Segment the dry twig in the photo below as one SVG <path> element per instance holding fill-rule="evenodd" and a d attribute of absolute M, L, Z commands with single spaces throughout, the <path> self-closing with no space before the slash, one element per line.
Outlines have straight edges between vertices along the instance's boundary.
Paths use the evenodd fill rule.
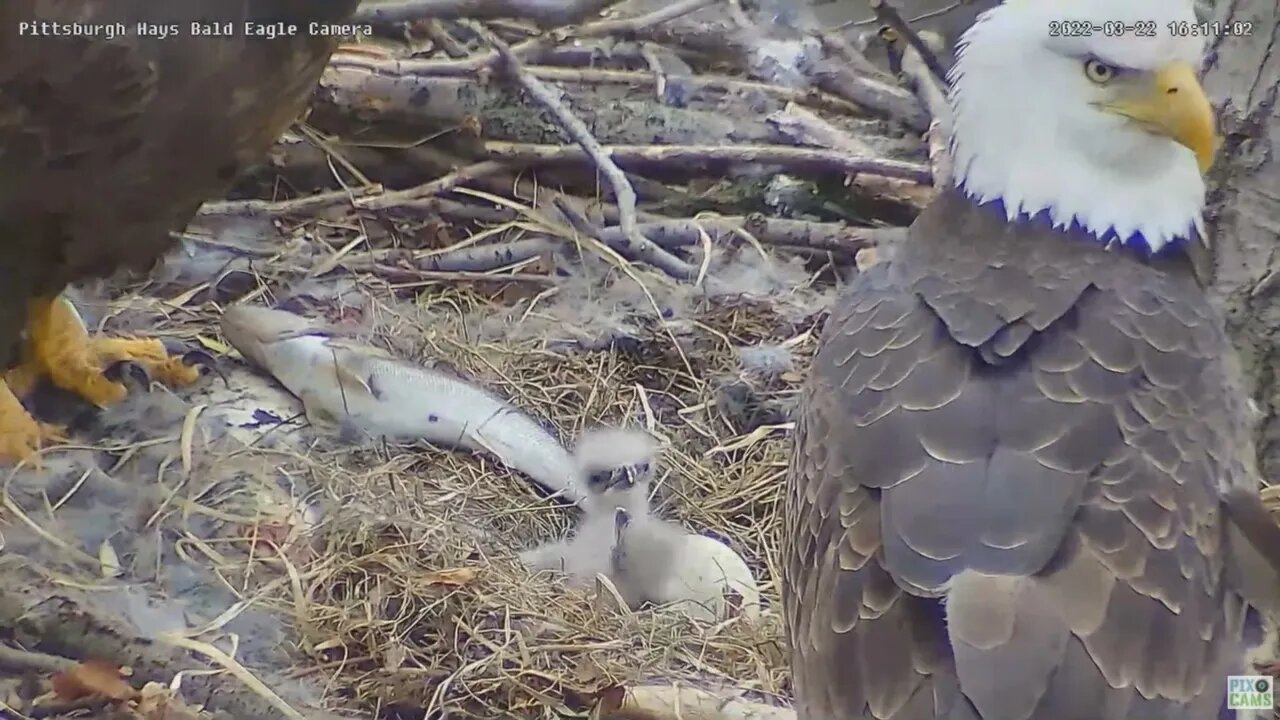
<path fill-rule="evenodd" d="M 669 22 L 721 1 L 723 0 L 678 0 L 644 15 L 614 20 L 602 20 L 564 31 L 563 36 L 568 37 L 584 38 L 617 35 L 626 36 L 656 25 Z"/>
<path fill-rule="evenodd" d="M 864 142 L 829 123 L 819 116 L 800 106 L 792 104 L 783 112 L 770 114 L 765 120 L 778 128 L 779 132 L 800 145 L 822 147 L 856 156 L 873 154 L 872 149 Z M 928 185 L 898 178 L 861 174 L 853 179 L 852 185 L 870 195 L 893 200 L 921 209 L 931 201 L 935 194 L 934 188 Z M 939 183 L 936 166 L 930 166 L 934 185 Z"/>
<path fill-rule="evenodd" d="M 695 276 L 695 269 L 644 238 L 636 228 L 636 196 L 634 190 L 622 171 L 612 159 L 610 151 L 601 146 L 589 130 L 576 115 L 556 97 L 552 90 L 539 80 L 524 72 L 522 64 L 505 42 L 481 26 L 475 24 L 476 31 L 502 55 L 506 69 L 540 104 L 555 116 L 567 134 L 595 164 L 613 189 L 620 213 L 619 222 L 631 253 L 636 257 L 679 279 L 689 280 Z"/>
<path fill-rule="evenodd" d="M 761 145 L 717 146 L 675 145 L 609 145 L 602 148 L 614 162 L 622 166 L 658 165 L 687 174 L 696 174 L 707 166 L 719 163 L 774 165 L 795 171 L 871 174 L 903 179 L 924 184 L 932 181 L 929 168 L 919 163 L 853 155 L 822 149 Z M 593 156 L 580 148 L 565 146 L 496 142 L 489 142 L 484 146 L 489 157 L 504 161 L 530 164 L 569 161 L 580 162 L 594 160 Z"/>
<path fill-rule="evenodd" d="M 849 65 L 850 69 L 866 77 L 888 80 L 892 79 L 885 73 L 871 62 L 862 52 L 857 49 L 842 35 L 837 31 L 827 31 L 818 33 L 818 37 L 825 48 Z"/>
<path fill-rule="evenodd" d="M 465 58 L 470 54 L 466 47 L 448 32 L 439 19 L 429 19 L 423 23 L 423 28 L 428 38 L 450 57 L 456 59 Z"/>
<path fill-rule="evenodd" d="M 261 215 L 274 216 L 314 214 L 330 207 L 349 204 L 358 204 L 362 198 L 380 196 L 384 190 L 379 184 L 362 188 L 334 190 L 294 199 L 281 201 L 253 200 L 223 201 L 205 203 L 199 211 L 198 216 L 252 216 Z"/>
<path fill-rule="evenodd" d="M 942 187 L 950 184 L 952 169 L 947 143 L 951 126 L 951 110 L 944 86 L 938 83 L 929 71 L 921 55 L 913 48 L 907 48 L 903 56 L 903 72 L 914 82 L 917 94 L 930 114 L 931 119 L 927 133 L 928 153 L 936 187 Z M 932 40 L 940 45 L 943 39 L 930 33 L 922 33 L 921 39 L 927 42 Z"/>
<path fill-rule="evenodd" d="M 394 2 L 366 3 L 357 10 L 352 21 L 362 23 L 388 24 L 429 18 L 442 19 L 493 19 L 507 17 L 523 18 L 549 27 L 572 23 L 602 10 L 617 0 L 399 0 Z"/>
<path fill-rule="evenodd" d="M 457 170 L 443 177 L 420 186 L 405 190 L 386 192 L 376 195 L 367 195 L 355 201 L 357 207 L 374 210 L 384 209 L 402 206 L 408 203 L 428 199 L 475 180 L 498 174 L 511 169 L 511 163 L 502 161 L 483 161 Z"/>
<path fill-rule="evenodd" d="M 860 249 L 882 245 L 891 245 L 903 236 L 901 228 L 859 228 L 830 223 L 818 223 L 754 215 L 743 217 L 711 217 L 669 220 L 642 224 L 640 228 L 656 243 L 668 248 L 681 247 L 697 244 L 704 232 L 714 241 L 750 237 L 764 244 L 780 247 L 819 250 L 852 256 Z M 617 232 L 617 228 L 608 228 L 601 232 L 601 240 L 608 242 Z"/>
<path fill-rule="evenodd" d="M 945 70 L 932 50 L 923 42 L 919 36 L 908 24 L 890 0 L 867 0 L 879 20 L 883 23 L 898 37 L 904 40 L 909 47 L 916 50 L 924 64 L 935 77 L 938 82 L 944 86 L 948 83 Z"/>

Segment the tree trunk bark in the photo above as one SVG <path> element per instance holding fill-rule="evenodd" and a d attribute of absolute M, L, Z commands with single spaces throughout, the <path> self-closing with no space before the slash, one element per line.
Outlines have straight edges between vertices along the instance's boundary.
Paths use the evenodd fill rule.
<path fill-rule="evenodd" d="M 1208 227 L 1215 254 L 1215 289 L 1223 301 L 1228 325 L 1252 385 L 1252 394 L 1262 414 L 1257 435 L 1259 458 L 1265 480 L 1280 483 L 1280 167 L 1274 151 L 1280 136 L 1280 110 L 1276 109 L 1280 85 L 1280 3 L 1276 0 L 1220 0 L 1210 18 L 1239 33 L 1224 32 L 1210 40 L 1205 86 L 1215 106 L 1219 108 L 1220 131 L 1224 139 L 1211 179 Z"/>

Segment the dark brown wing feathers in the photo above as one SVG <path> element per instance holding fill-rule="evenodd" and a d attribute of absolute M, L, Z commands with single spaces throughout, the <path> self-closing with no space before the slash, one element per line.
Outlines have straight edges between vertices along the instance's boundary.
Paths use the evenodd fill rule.
<path fill-rule="evenodd" d="M 892 262 L 869 269 L 833 310 L 817 354 L 798 421 L 784 532 L 783 591 L 800 718 L 1036 720 L 1199 720 L 1217 715 L 1225 677 L 1239 662 L 1243 601 L 1223 570 L 1227 549 L 1219 488 L 1256 492 L 1257 477 L 1247 470 L 1248 432 L 1222 326 L 1187 264 L 1170 260 L 1152 265 L 1084 239 L 1015 224 L 949 190 L 922 215 Z"/>
<path fill-rule="evenodd" d="M 336 42 L 307 32 L 275 39 L 249 37 L 239 32 L 227 37 L 195 37 L 188 31 L 192 20 L 231 22 L 235 28 L 252 19 L 289 19 L 305 29 L 308 21 L 337 22 L 353 11 L 358 0 L 6 0 L 0 7 L 0 226 L 0 356 L 19 332 L 27 296 L 58 291 L 69 282 L 110 273 L 123 266 L 145 268 L 170 247 L 169 232 L 184 228 L 201 203 L 222 194 L 243 167 L 258 160 L 304 106 Z M 122 23 L 129 34 L 40 36 L 19 32 L 20 22 L 78 22 L 82 28 Z M 133 30 L 142 23 L 179 25 L 180 33 L 167 38 L 140 36 Z"/>

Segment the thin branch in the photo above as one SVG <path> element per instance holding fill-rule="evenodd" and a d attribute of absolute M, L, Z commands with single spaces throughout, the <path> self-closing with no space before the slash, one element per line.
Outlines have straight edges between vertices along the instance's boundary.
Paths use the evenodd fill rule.
<path fill-rule="evenodd" d="M 945 6 L 924 12 L 907 20 L 908 24 L 913 24 L 951 13 L 972 2 L 972 0 L 956 0 Z M 834 31 L 841 32 L 851 27 L 868 26 L 876 23 L 878 19 L 874 14 L 872 17 L 860 20 L 850 20 L 835 26 Z"/>
<path fill-rule="evenodd" d="M 436 60 L 410 60 L 373 57 L 363 53 L 340 50 L 331 55 L 329 66 L 334 68 L 355 67 L 393 75 L 410 74 L 448 77 L 473 76 L 501 61 L 500 55 L 495 51 L 479 52 L 462 59 Z M 534 38 L 520 43 L 512 47 L 512 52 L 522 57 L 537 55 L 550 47 L 542 38 Z M 418 72 L 407 68 L 421 68 Z"/>
<path fill-rule="evenodd" d="M 485 272 L 512 265 L 555 252 L 563 245 L 562 241 L 540 236 L 507 242 L 491 243 L 420 255 L 412 259 L 413 264 L 423 270 Z"/>
<path fill-rule="evenodd" d="M 658 54 L 657 45 L 652 43 L 643 43 L 641 51 L 642 55 L 651 72 L 655 82 L 654 90 L 655 100 L 661 104 L 666 96 L 668 90 L 667 81 L 667 75 L 664 71 L 662 61 Z"/>
<path fill-rule="evenodd" d="M 826 50 L 849 65 L 851 69 L 862 75 L 872 78 L 890 79 L 887 74 L 873 63 L 860 51 L 853 46 L 843 35 L 833 31 L 818 32 L 817 36 Z"/>
<path fill-rule="evenodd" d="M 687 280 L 695 276 L 696 270 L 683 261 L 655 245 L 641 235 L 637 229 L 635 192 L 622 171 L 581 120 L 564 104 L 560 101 L 549 87 L 523 70 L 523 65 L 507 44 L 486 28 L 475 23 L 472 28 L 487 42 L 495 47 L 502 56 L 507 72 L 541 105 L 555 117 L 565 131 L 586 156 L 590 157 L 611 186 L 620 212 L 619 223 L 635 256 L 674 277 Z"/>
<path fill-rule="evenodd" d="M 544 26 L 559 26 L 577 22 L 590 15 L 598 13 L 617 0 L 400 0 L 395 2 L 365 3 L 354 13 L 352 23 L 390 24 L 428 18 L 443 19 L 467 19 L 523 18 Z"/>
<path fill-rule="evenodd" d="M 563 34 L 565 39 L 570 37 L 577 38 L 599 37 L 614 35 L 627 36 L 651 27 L 674 20 L 721 1 L 722 0 L 679 0 L 652 12 L 629 18 L 596 21 L 577 28 L 566 29 Z"/>
<path fill-rule="evenodd" d="M 545 287 L 554 287 L 557 283 L 556 279 L 547 275 L 524 273 L 512 273 L 506 274 L 466 271 L 446 271 L 426 270 L 363 262 L 354 262 L 341 265 L 342 269 L 349 272 L 368 272 L 400 285 L 418 285 L 428 283 L 486 282 L 499 283 L 512 283 Z"/>
<path fill-rule="evenodd" d="M 75 665 L 74 661 L 63 657 L 15 648 L 0 643 L 0 667 L 16 676 L 26 672 L 32 672 L 42 674 L 50 674 L 66 670 Z"/>
<path fill-rule="evenodd" d="M 916 93 L 932 118 L 927 131 L 928 154 L 936 187 L 949 186 L 952 175 L 952 168 L 947 143 L 951 128 L 951 110 L 943 84 L 939 84 L 929 71 L 921 55 L 913 48 L 906 48 L 903 57 L 903 73 L 914 82 Z M 943 43 L 941 38 L 932 33 L 921 33 L 921 40 L 936 38 L 936 43 Z"/>
<path fill-rule="evenodd" d="M 915 48 L 909 48 L 904 51 L 903 64 L 903 71 L 913 82 L 917 95 L 933 119 L 944 123 L 944 127 L 950 127 L 950 107 L 947 96 L 947 84 L 938 82 L 928 70 L 926 62 Z M 935 44 L 940 47 L 944 44 L 943 38 L 935 33 L 925 31 L 920 33 L 921 41 L 931 46 Z"/>
<path fill-rule="evenodd" d="M 695 145 L 612 145 L 601 148 L 614 162 L 623 166 L 661 164 L 668 170 L 675 169 L 692 174 L 707 166 L 726 163 L 774 165 L 791 169 L 859 174 L 869 174 L 900 178 L 928 185 L 932 180 L 928 166 L 920 163 L 856 155 L 815 148 L 796 148 L 778 145 L 705 146 Z M 592 159 L 592 155 L 572 146 L 495 142 L 486 142 L 485 148 L 489 157 L 496 160 L 533 164 L 555 162 L 584 162 Z"/>
<path fill-rule="evenodd" d="M 874 151 L 868 144 L 852 136 L 804 108 L 795 104 L 789 104 L 783 111 L 766 116 L 766 121 L 778 129 L 778 132 L 799 145 L 823 147 L 859 156 L 871 155 Z"/>
<path fill-rule="evenodd" d="M 376 210 L 398 207 L 438 195 L 478 179 L 498 174 L 511 169 L 510 162 L 494 161 L 483 161 L 459 169 L 449 174 L 428 183 L 404 190 L 387 192 L 358 199 L 354 204 L 359 208 Z"/>
<path fill-rule="evenodd" d="M 766 121 L 775 126 L 781 134 L 798 145 L 826 148 L 857 156 L 866 156 L 874 153 L 873 148 L 862 140 L 829 123 L 823 118 L 796 104 L 789 104 L 784 111 L 766 116 Z M 931 201 L 935 194 L 934 188 L 911 181 L 868 174 L 857 175 L 851 184 L 866 194 L 909 205 L 921 209 Z M 940 183 L 937 164 L 931 164 L 934 184 Z"/>
<path fill-rule="evenodd" d="M 459 223 L 480 223 L 488 225 L 499 225 L 513 222 L 519 219 L 519 213 L 511 208 L 500 206 L 486 206 L 461 202 L 440 197 L 429 197 L 410 201 L 391 207 L 383 208 L 383 211 L 393 211 L 402 216 L 435 216 Z M 461 267 L 453 269 L 475 269 Z"/>
<path fill-rule="evenodd" d="M 428 38 L 439 48 L 452 58 L 457 59 L 467 58 L 470 54 L 466 47 L 449 33 L 440 20 L 431 19 L 426 21 L 423 28 Z"/>
<path fill-rule="evenodd" d="M 904 229 L 895 227 L 877 228 L 852 227 L 841 224 L 772 218 L 757 214 L 746 216 L 706 217 L 683 219 L 673 219 L 641 224 L 641 230 L 656 243 L 668 248 L 684 247 L 698 244 L 704 232 L 714 241 L 731 239 L 744 240 L 747 235 L 766 245 L 827 251 L 850 256 L 863 248 L 890 245 L 899 241 L 905 233 Z M 606 228 L 600 234 L 600 240 L 610 242 L 617 233 L 617 228 Z"/>
<path fill-rule="evenodd" d="M 914 130 L 924 130 L 928 123 L 928 116 L 917 99 L 901 87 L 870 77 L 863 77 L 837 61 L 825 59 L 810 70 L 812 81 L 818 87 L 834 96 L 902 122 Z"/>
<path fill-rule="evenodd" d="M 290 200 L 278 201 L 250 200 L 207 202 L 198 210 L 198 217 L 219 216 L 295 215 L 312 214 L 336 206 L 358 204 L 362 198 L 379 196 L 383 191 L 382 185 L 371 185 L 366 187 L 328 191 Z"/>
<path fill-rule="evenodd" d="M 868 0 L 868 4 L 876 14 L 878 19 L 905 41 L 909 47 L 914 48 L 928 68 L 944 87 L 948 84 L 945 70 L 932 50 L 921 40 L 919 36 L 908 24 L 894 5 L 888 0 Z"/>

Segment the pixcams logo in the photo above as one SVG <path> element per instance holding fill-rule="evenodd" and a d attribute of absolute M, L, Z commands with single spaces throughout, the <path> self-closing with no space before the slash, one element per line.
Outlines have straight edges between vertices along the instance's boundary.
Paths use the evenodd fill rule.
<path fill-rule="evenodd" d="M 1227 708 L 1235 710 L 1258 709 L 1271 710 L 1274 706 L 1274 690 L 1272 677 L 1264 676 L 1227 676 Z"/>

